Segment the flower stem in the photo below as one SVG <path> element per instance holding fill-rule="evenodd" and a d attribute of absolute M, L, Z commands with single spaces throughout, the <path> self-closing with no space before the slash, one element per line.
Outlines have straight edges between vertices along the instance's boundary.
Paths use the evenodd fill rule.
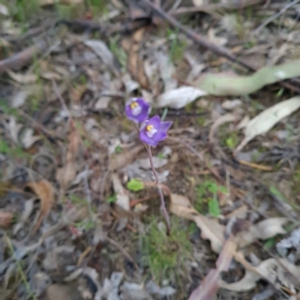
<path fill-rule="evenodd" d="M 167 233 L 169 236 L 171 228 L 170 225 L 170 220 L 169 215 L 166 208 L 161 186 L 159 181 L 157 173 L 154 166 L 152 154 L 151 147 L 152 146 L 148 145 L 146 146 L 150 163 L 155 179 L 158 191 L 160 196 L 161 204 L 161 209 L 165 218 L 167 226 Z"/>

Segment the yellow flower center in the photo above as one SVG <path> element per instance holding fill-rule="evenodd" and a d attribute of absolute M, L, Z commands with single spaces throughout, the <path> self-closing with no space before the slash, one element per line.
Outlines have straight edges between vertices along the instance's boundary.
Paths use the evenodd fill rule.
<path fill-rule="evenodd" d="M 148 125 L 147 124 L 146 129 L 147 132 L 151 132 L 154 128 L 154 126 L 152 125 Z"/>
<path fill-rule="evenodd" d="M 138 103 L 134 101 L 134 103 L 133 101 L 130 105 L 131 109 L 137 108 L 139 105 Z"/>

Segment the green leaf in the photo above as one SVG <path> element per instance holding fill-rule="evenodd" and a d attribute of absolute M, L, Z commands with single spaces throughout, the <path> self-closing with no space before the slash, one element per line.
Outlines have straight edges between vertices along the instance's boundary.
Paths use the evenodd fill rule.
<path fill-rule="evenodd" d="M 108 202 L 106 203 L 113 203 L 117 201 L 117 197 L 114 193 L 114 195 L 109 196 L 106 201 Z"/>
<path fill-rule="evenodd" d="M 132 178 L 127 184 L 127 188 L 131 191 L 139 191 L 144 189 L 144 183 L 141 181 L 137 179 Z"/>
<path fill-rule="evenodd" d="M 283 194 L 273 186 L 272 185 L 269 189 L 270 193 L 274 196 L 278 198 L 283 201 L 285 200 L 285 198 Z"/>
<path fill-rule="evenodd" d="M 118 146 L 115 147 L 115 152 L 117 153 L 121 153 L 123 149 L 122 148 L 122 147 L 118 145 Z"/>
<path fill-rule="evenodd" d="M 276 243 L 276 239 L 273 237 L 271 238 L 270 238 L 265 242 L 263 247 L 265 247 L 263 248 L 269 250 L 274 247 Z"/>
<path fill-rule="evenodd" d="M 218 217 L 220 214 L 220 210 L 218 201 L 215 199 L 211 199 L 208 203 L 209 214 L 214 217 Z"/>
<path fill-rule="evenodd" d="M 3 153 L 8 153 L 10 148 L 8 144 L 4 141 L 1 141 L 0 139 L 0 152 Z"/>
<path fill-rule="evenodd" d="M 162 153 L 158 153 L 158 157 L 161 159 L 162 159 L 166 158 L 164 154 Z"/>

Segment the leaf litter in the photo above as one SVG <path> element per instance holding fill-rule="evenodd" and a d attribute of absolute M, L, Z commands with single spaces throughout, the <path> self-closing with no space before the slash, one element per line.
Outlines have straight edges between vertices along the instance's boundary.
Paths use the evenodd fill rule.
<path fill-rule="evenodd" d="M 216 298 L 231 299 L 226 290 L 234 296 L 243 291 L 246 299 L 261 297 L 299 296 L 299 249 L 297 216 L 299 212 L 299 177 L 297 165 L 299 161 L 298 98 L 293 92 L 299 92 L 299 59 L 295 49 L 298 25 L 292 17 L 297 13 L 297 5 L 268 4 L 262 9 L 260 1 L 245 1 L 241 3 L 211 3 L 193 0 L 194 6 L 186 7 L 179 1 L 171 5 L 163 0 L 153 8 L 152 1 L 144 0 L 139 3 L 130 0 L 126 5 L 115 0 L 103 6 L 92 0 L 86 5 L 81 1 L 41 1 L 35 8 L 47 20 L 49 12 L 56 14 L 59 7 L 61 21 L 57 22 L 54 32 L 24 8 L 24 25 L 6 1 L 0 7 L 2 29 L 0 71 L 2 75 L 0 98 L 1 135 L 0 152 L 1 174 L 4 184 L 0 186 L 0 224 L 1 228 L 0 279 L 6 292 L 12 291 L 17 299 L 44 297 L 52 299 L 210 299 Z M 140 241 L 149 237 L 147 229 L 154 221 L 164 233 L 154 175 L 143 145 L 139 144 L 135 126 L 124 118 L 124 104 L 129 97 L 142 97 L 153 105 L 153 113 L 173 122 L 168 139 L 153 150 L 153 163 L 171 213 L 178 216 L 182 232 L 193 250 L 183 258 L 187 266 L 187 273 L 177 267 L 174 275 L 161 281 L 153 277 L 149 267 L 142 264 L 149 254 Z M 270 193 L 270 186 L 279 186 L 283 180 L 289 182 L 292 190 L 287 197 L 282 198 L 279 191 Z M 225 187 L 225 192 L 199 191 L 207 182 L 217 187 Z M 184 246 L 176 244 L 167 249 L 161 239 L 162 254 L 169 250 L 169 257 Z M 186 26 L 190 31 L 182 30 L 175 17 L 183 14 L 187 19 Z M 192 21 L 200 12 L 202 17 L 199 24 Z M 257 27 L 261 31 L 259 36 L 251 34 Z M 278 10 L 287 12 L 277 19 Z M 236 160 L 247 155 L 247 161 Z M 239 129 L 245 134 L 242 141 Z M 269 14 L 276 16 L 269 20 Z"/>

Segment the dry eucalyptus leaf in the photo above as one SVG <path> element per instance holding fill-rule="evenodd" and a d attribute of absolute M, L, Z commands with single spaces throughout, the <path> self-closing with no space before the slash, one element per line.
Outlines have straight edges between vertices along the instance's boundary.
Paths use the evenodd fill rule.
<path fill-rule="evenodd" d="M 112 53 L 108 47 L 103 41 L 99 40 L 86 40 L 88 41 L 84 41 L 84 44 L 93 50 L 96 55 L 100 57 L 103 63 L 107 66 L 113 71 L 117 74 L 118 74 L 114 61 L 114 57 Z"/>
<path fill-rule="evenodd" d="M 228 113 L 216 119 L 216 120 L 211 127 L 209 134 L 209 139 L 210 143 L 213 143 L 214 141 L 214 135 L 218 128 L 225 123 L 232 122 L 233 122 L 237 121 L 240 117 L 239 115 L 231 114 Z"/>
<path fill-rule="evenodd" d="M 25 91 L 20 91 L 15 95 L 13 96 L 12 101 L 11 103 L 12 107 L 16 108 L 20 107 L 24 104 L 27 99 L 29 95 L 29 92 Z"/>
<path fill-rule="evenodd" d="M 205 0 L 193 0 L 193 4 L 196 6 L 201 6 L 207 3 L 206 2 Z"/>
<path fill-rule="evenodd" d="M 257 239 L 265 240 L 277 235 L 278 234 L 285 234 L 286 232 L 282 226 L 288 221 L 288 218 L 283 218 L 277 217 L 279 218 L 270 218 L 260 222 L 251 226 L 247 230 L 240 232 L 236 235 L 235 240 L 240 247 L 243 247 L 248 245 L 255 241 Z"/>
<path fill-rule="evenodd" d="M 223 247 L 224 239 L 224 227 L 218 223 L 217 219 L 211 219 L 200 214 L 194 209 L 190 203 L 189 199 L 184 196 L 176 194 L 171 194 L 171 201 L 170 208 L 171 212 L 181 217 L 194 221 L 201 230 L 201 235 L 203 239 L 207 239 L 211 241 L 211 246 L 214 252 L 219 253 Z"/>
<path fill-rule="evenodd" d="M 7 212 L 0 210 L 0 227 L 8 227 L 10 224 L 12 220 L 13 216 L 14 215 L 10 212 Z"/>
<path fill-rule="evenodd" d="M 29 128 L 27 129 L 26 129 L 22 137 L 22 139 L 21 141 L 24 148 L 27 149 L 31 147 L 34 143 L 40 140 L 41 140 L 41 136 L 34 136 L 33 133 L 34 133 L 33 129 Z"/>
<path fill-rule="evenodd" d="M 54 203 L 54 189 L 51 183 L 44 179 L 43 180 L 36 182 L 28 182 L 26 186 L 32 189 L 36 194 L 39 198 L 41 202 L 41 207 L 39 216 L 37 221 L 34 227 L 33 232 L 35 232 L 40 226 L 45 216 L 50 212 L 51 208 Z"/>
<path fill-rule="evenodd" d="M 222 271 L 227 271 L 229 267 L 236 250 L 236 245 L 233 241 L 231 235 L 226 241 L 220 254 L 216 262 L 217 269 L 211 269 L 207 275 L 202 281 L 200 285 L 193 291 L 188 300 L 209 300 L 213 299 L 219 287 L 219 279 Z"/>
<path fill-rule="evenodd" d="M 62 188 L 63 189 L 64 189 L 75 179 L 76 175 L 76 171 L 75 160 L 78 149 L 80 142 L 80 137 L 78 133 L 74 127 L 73 129 L 69 135 L 68 138 L 69 143 L 68 150 L 66 155 L 66 159 L 64 167 L 58 169 L 56 174 L 56 178 L 59 182 Z"/>
<path fill-rule="evenodd" d="M 300 59 L 289 61 L 280 65 L 263 67 L 253 74 L 246 76 L 240 76 L 232 72 L 214 73 L 206 73 L 196 79 L 193 83 L 194 86 L 211 95 L 220 96 L 236 96 L 252 94 L 263 87 L 263 86 L 287 79 L 299 77 L 300 73 L 299 64 L 300 66 Z"/>
<path fill-rule="evenodd" d="M 11 71 L 7 71 L 10 77 L 15 81 L 21 84 L 27 84 L 36 82 L 38 78 L 37 79 L 37 75 L 28 73 L 29 74 L 25 74 L 17 73 Z"/>
<path fill-rule="evenodd" d="M 70 284 L 66 285 L 60 284 L 53 284 L 48 287 L 46 291 L 47 298 L 43 298 L 46 300 L 83 300 L 77 288 L 76 284 Z"/>
<path fill-rule="evenodd" d="M 24 208 L 21 216 L 20 219 L 19 223 L 15 224 L 14 228 L 13 229 L 13 233 L 14 235 L 18 233 L 18 231 L 22 228 L 29 217 L 34 207 L 34 199 L 30 199 L 24 202 Z"/>
<path fill-rule="evenodd" d="M 128 211 L 130 210 L 130 201 L 129 196 L 125 193 L 125 189 L 123 187 L 119 178 L 117 174 L 113 173 L 111 177 L 112 178 L 113 188 L 117 196 L 117 201 L 115 202 L 125 210 Z"/>
<path fill-rule="evenodd" d="M 183 107 L 192 102 L 198 98 L 202 96 L 207 95 L 207 93 L 199 89 L 189 86 L 184 86 L 177 89 L 171 90 L 166 92 L 159 96 L 155 105 L 155 106 L 160 107 L 168 107 L 172 108 L 179 109 Z"/>
<path fill-rule="evenodd" d="M 20 130 L 23 126 L 22 125 L 17 123 L 16 118 L 14 116 L 10 116 L 9 119 L 8 123 L 5 123 L 5 125 L 10 134 L 13 141 L 14 141 L 17 145 L 19 141 L 18 136 Z"/>
<path fill-rule="evenodd" d="M 142 28 L 138 30 L 129 38 L 123 39 L 122 44 L 122 45 L 126 52 L 128 56 L 127 63 L 127 69 L 128 71 L 131 75 L 134 80 L 139 82 L 139 84 L 143 89 L 147 89 L 148 87 L 148 79 L 145 73 L 144 66 L 144 61 L 140 54 L 140 49 L 142 45 L 142 40 L 144 39 L 145 35 L 145 28 Z"/>
<path fill-rule="evenodd" d="M 242 150 L 246 144 L 257 136 L 263 134 L 267 132 L 275 125 L 283 119 L 299 109 L 300 105 L 300 97 L 294 97 L 279 103 L 267 109 L 251 120 L 247 124 L 244 131 L 245 136 L 243 140 L 240 144 L 236 149 L 235 152 L 238 152 Z"/>
<path fill-rule="evenodd" d="M 253 267 L 253 271 L 247 270 L 244 276 L 240 281 L 232 283 L 227 283 L 221 279 L 219 284 L 222 288 L 233 291 L 244 292 L 248 291 L 255 288 L 257 281 L 263 278 L 267 279 L 278 288 L 284 286 L 290 289 L 295 287 L 295 286 L 299 287 L 300 267 L 292 264 L 286 259 L 275 259 L 271 258 L 261 262 L 257 267 Z"/>
<path fill-rule="evenodd" d="M 112 170 L 116 170 L 124 167 L 129 164 L 135 159 L 137 155 L 144 147 L 143 145 L 140 145 L 126 152 L 124 151 L 121 153 L 112 155 L 110 162 L 110 169 Z"/>
<path fill-rule="evenodd" d="M 9 16 L 9 11 L 7 7 L 3 4 L 0 4 L 0 14 L 4 16 Z"/>

